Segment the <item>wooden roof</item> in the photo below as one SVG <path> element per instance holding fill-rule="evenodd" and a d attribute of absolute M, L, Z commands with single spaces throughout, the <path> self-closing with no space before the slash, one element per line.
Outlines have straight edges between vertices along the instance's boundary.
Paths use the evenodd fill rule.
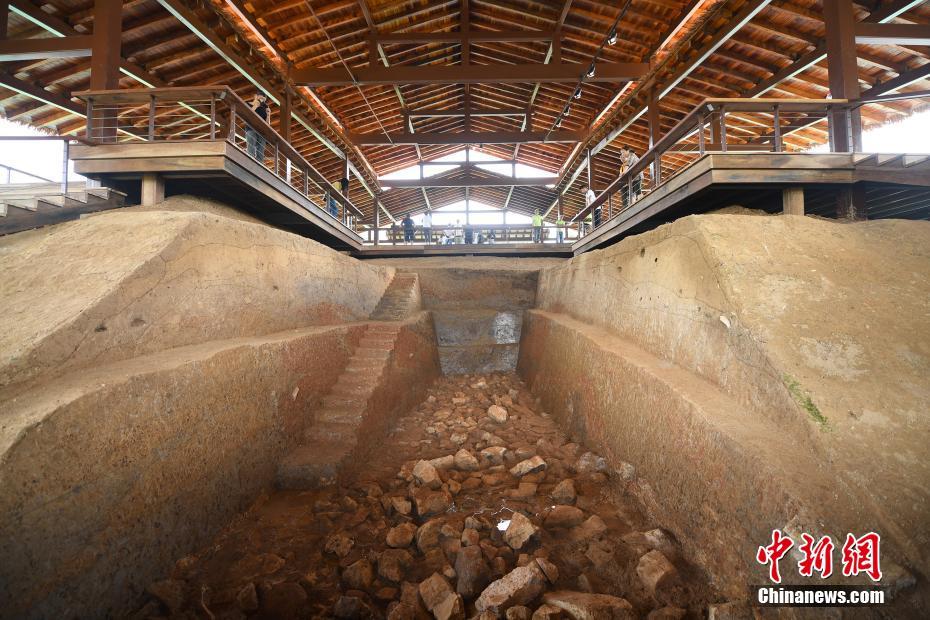
<path fill-rule="evenodd" d="M 324 175 L 336 182 L 342 175 L 342 160 L 319 136 L 346 153 L 373 189 L 378 176 L 462 149 L 460 145 L 353 145 L 348 134 L 461 132 L 470 121 L 470 131 L 548 131 L 568 101 L 573 104 L 560 129 L 581 132 L 585 139 L 579 143 L 487 144 L 475 149 L 561 175 L 564 189 L 588 147 L 620 127 L 624 132 L 594 158 L 594 187 L 604 187 L 617 175 L 619 143 L 629 144 L 641 154 L 649 143 L 645 107 L 647 81 L 669 91 L 661 98 L 661 127 L 666 131 L 703 98 L 751 96 L 824 98 L 828 93 L 825 59 L 816 60 L 825 35 L 821 0 L 634 0 L 626 1 L 558 0 L 130 0 L 124 1 L 122 55 L 124 62 L 120 87 L 226 84 L 246 97 L 256 86 L 177 15 L 192 17 L 245 62 L 247 70 L 281 92 L 289 70 L 367 66 L 371 34 L 458 32 L 466 19 L 471 32 L 561 30 L 561 61 L 586 67 L 598 51 L 604 62 L 648 62 L 651 68 L 645 79 L 633 83 L 585 83 L 580 100 L 571 99 L 576 85 L 568 82 L 348 85 L 297 89 L 297 111 L 317 135 L 295 121 L 293 143 Z M 2 63 L 0 75 L 0 104 L 5 117 L 65 133 L 80 131 L 84 121 L 69 94 L 88 88 L 90 61 L 85 57 Z M 93 0 L 11 0 L 10 38 L 92 32 Z M 930 64 L 930 51 L 924 46 L 859 46 L 859 69 L 862 90 Z M 549 41 L 475 41 L 468 45 L 469 62 L 477 65 L 547 63 L 551 55 Z M 409 65 L 456 65 L 462 62 L 463 46 L 457 42 L 425 40 L 412 43 L 384 43 L 382 61 L 390 67 Z M 394 217 L 464 199 L 463 188 L 431 188 L 426 190 L 396 189 L 384 194 L 385 206 Z M 901 0 L 857 0 L 855 7 L 858 21 L 893 14 L 892 22 L 930 24 L 930 3 Z M 472 188 L 475 200 L 528 213 L 551 204 L 553 190 L 522 188 Z M 412 117 L 405 128 L 404 111 L 466 108 L 531 110 L 528 127 L 523 116 L 450 116 Z M 903 101 L 865 111 L 865 126 L 901 118 L 915 110 L 916 103 Z M 794 132 L 788 142 L 802 149 L 827 140 L 821 127 Z M 575 183 L 565 195 L 568 215 L 581 207 L 583 183 Z M 374 204 L 367 194 L 353 187 L 352 198 L 369 215 Z M 600 47 L 619 15 L 617 44 Z M 930 89 L 925 77 L 907 88 Z"/>

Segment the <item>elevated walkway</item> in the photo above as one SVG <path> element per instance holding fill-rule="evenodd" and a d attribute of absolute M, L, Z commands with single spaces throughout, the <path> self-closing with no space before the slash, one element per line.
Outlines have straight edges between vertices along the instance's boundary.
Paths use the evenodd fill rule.
<path fill-rule="evenodd" d="M 62 193 L 61 183 L 25 183 L 0 186 L 0 235 L 4 235 L 76 219 L 83 214 L 122 207 L 125 203 L 125 194 L 106 187 L 86 187 L 84 183 L 73 183 L 69 185 L 67 193 Z"/>
<path fill-rule="evenodd" d="M 841 189 L 860 191 L 870 217 L 901 217 L 911 219 L 930 219 L 930 156 L 847 153 L 784 153 L 717 152 L 705 154 L 625 209 L 610 214 L 602 207 L 606 222 L 571 245 L 573 253 L 577 254 L 610 244 L 628 235 L 636 234 L 686 215 L 703 213 L 730 206 L 756 208 L 771 212 L 781 211 L 783 207 L 783 189 L 800 187 L 805 194 L 804 213 L 830 217 L 836 213 L 836 192 Z"/>

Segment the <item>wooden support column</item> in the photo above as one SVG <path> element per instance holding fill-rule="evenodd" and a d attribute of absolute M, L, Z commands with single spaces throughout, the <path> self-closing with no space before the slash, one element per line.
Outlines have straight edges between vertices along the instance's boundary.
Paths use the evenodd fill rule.
<path fill-rule="evenodd" d="M 3 40 L 7 38 L 9 13 L 9 3 L 5 0 L 0 0 L 0 40 Z"/>
<path fill-rule="evenodd" d="M 824 17 L 826 32 L 827 60 L 830 92 L 832 98 L 839 99 L 857 100 L 860 96 L 858 73 L 855 28 L 856 21 L 851 0 L 824 0 Z M 829 116 L 831 148 L 834 152 L 861 151 L 861 116 L 858 110 L 850 112 L 842 109 L 834 109 Z"/>
<path fill-rule="evenodd" d="M 90 86 L 90 90 L 105 90 L 118 88 L 121 58 L 122 0 L 95 0 L 94 10 Z"/>
<path fill-rule="evenodd" d="M 711 113 L 709 117 L 710 135 L 710 141 L 711 145 L 720 145 L 721 143 L 720 136 L 721 138 L 720 125 L 720 115 L 719 110 Z"/>
<path fill-rule="evenodd" d="M 377 194 L 373 195 L 374 215 L 374 238 L 373 242 L 375 246 L 379 245 L 380 219 L 380 211 L 379 198 Z"/>
<path fill-rule="evenodd" d="M 143 173 L 141 184 L 141 206 L 153 206 L 164 201 L 165 197 L 165 185 L 163 177 L 156 173 Z"/>
<path fill-rule="evenodd" d="M 652 149 L 661 137 L 660 112 L 655 84 L 649 88 L 648 95 L 647 113 L 649 129 L 649 149 Z M 656 154 L 652 163 L 652 172 L 653 186 L 657 186 L 661 180 L 661 159 L 659 154 Z"/>
<path fill-rule="evenodd" d="M 279 111 L 278 130 L 282 137 L 289 143 L 291 139 L 291 122 L 292 100 L 292 92 L 288 83 L 286 85 L 281 107 Z"/>
<path fill-rule="evenodd" d="M 783 213 L 789 215 L 804 215 L 804 193 L 802 187 L 789 187 L 783 189 L 782 193 L 783 207 Z"/>
<path fill-rule="evenodd" d="M 90 90 L 111 90 L 119 87 L 121 56 L 122 0 L 95 0 L 91 49 L 91 65 Z M 94 126 L 94 137 L 107 141 L 115 141 L 117 133 L 117 119 L 116 110 L 112 108 L 95 108 L 93 112 L 93 117 L 87 121 Z"/>

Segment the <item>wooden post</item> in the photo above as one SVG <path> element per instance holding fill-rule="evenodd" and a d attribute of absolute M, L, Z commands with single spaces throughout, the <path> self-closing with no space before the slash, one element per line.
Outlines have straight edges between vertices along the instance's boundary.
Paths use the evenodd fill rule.
<path fill-rule="evenodd" d="M 703 114 L 699 118 L 698 133 L 699 151 L 700 155 L 703 155 L 705 151 L 705 135 L 704 137 L 705 118 Z"/>
<path fill-rule="evenodd" d="M 773 132 L 774 152 L 782 152 L 783 149 L 780 119 L 780 109 L 778 104 L 774 104 Z"/>
<path fill-rule="evenodd" d="M 660 113 L 655 85 L 649 87 L 648 96 L 648 111 L 649 144 L 647 150 L 651 150 L 661 137 Z M 659 184 L 661 176 L 661 160 L 657 153 L 652 161 L 652 167 L 653 187 Z"/>
<path fill-rule="evenodd" d="M 155 135 L 155 119 L 156 103 L 156 99 L 155 95 L 151 95 L 150 98 L 149 112 L 148 123 L 148 141 L 154 141 Z"/>
<path fill-rule="evenodd" d="M 804 215 L 804 193 L 802 187 L 789 187 L 783 189 L 782 193 L 783 205 L 783 213 L 789 215 Z"/>
<path fill-rule="evenodd" d="M 726 112 L 723 106 L 721 106 L 719 117 L 719 124 L 720 132 L 719 130 L 720 149 L 723 153 L 727 151 L 727 143 L 726 120 Z"/>
<path fill-rule="evenodd" d="M 237 117 L 236 112 L 235 104 L 232 102 L 230 102 L 229 119 L 229 126 L 227 130 L 227 134 L 226 139 L 235 144 L 235 137 Z"/>
<path fill-rule="evenodd" d="M 856 21 L 851 0 L 824 0 L 823 8 L 826 36 L 828 76 L 831 97 L 835 99 L 857 100 L 860 96 L 855 30 Z M 830 106 L 829 119 L 831 142 L 831 150 L 835 152 L 861 151 L 861 116 L 858 110 L 850 111 L 840 106 Z"/>
<path fill-rule="evenodd" d="M 8 30 L 9 9 L 7 0 L 0 0 L 0 40 L 3 40 L 7 38 Z"/>
<path fill-rule="evenodd" d="M 142 206 L 153 206 L 164 201 L 165 195 L 165 186 L 163 177 L 156 173 L 143 173 L 141 184 L 141 202 Z"/>
<path fill-rule="evenodd" d="M 215 93 L 211 93 L 210 112 L 210 140 L 215 140 L 216 136 L 216 97 Z"/>
<path fill-rule="evenodd" d="M 373 242 L 375 246 L 379 246 L 380 218 L 380 213 L 379 198 L 377 194 L 373 197 L 374 203 L 374 240 Z"/>
<path fill-rule="evenodd" d="M 292 94 L 291 89 L 289 84 L 285 84 L 285 91 L 282 100 L 282 104 L 279 111 L 278 126 L 278 130 L 284 140 L 290 143 L 291 139 Z"/>
<path fill-rule="evenodd" d="M 94 6 L 93 29 L 91 48 L 91 73 L 89 86 L 91 90 L 107 90 L 119 88 L 119 70 L 121 59 L 122 0 L 95 0 Z M 116 142 L 118 116 L 115 103 L 113 107 L 101 107 L 96 111 L 97 117 L 94 121 L 98 126 L 97 137 Z"/>

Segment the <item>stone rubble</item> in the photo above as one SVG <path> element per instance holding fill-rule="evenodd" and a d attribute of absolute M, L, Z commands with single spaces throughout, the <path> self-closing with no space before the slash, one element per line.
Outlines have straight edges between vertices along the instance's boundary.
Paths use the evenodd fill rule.
<path fill-rule="evenodd" d="M 543 620 L 704 617 L 715 597 L 698 569 L 685 563 L 672 536 L 644 518 L 624 490 L 628 470 L 570 439 L 513 374 L 444 377 L 429 389 L 429 398 L 397 423 L 359 467 L 354 482 L 318 491 L 280 493 L 262 500 L 236 521 L 206 551 L 176 567 L 171 579 L 153 583 L 145 609 L 180 617 L 386 618 L 390 620 L 471 619 Z"/>

